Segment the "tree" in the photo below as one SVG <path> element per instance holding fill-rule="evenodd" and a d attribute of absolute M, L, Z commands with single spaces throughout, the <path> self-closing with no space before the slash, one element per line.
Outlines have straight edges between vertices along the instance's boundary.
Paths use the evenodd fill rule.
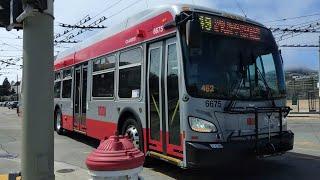
<path fill-rule="evenodd" d="M 3 94 L 0 94 L 6 96 L 10 95 L 11 86 L 9 80 L 8 82 L 8 78 L 5 78 L 2 84 L 2 89 L 1 87 L 2 91 Z"/>
<path fill-rule="evenodd" d="M 16 94 L 15 89 L 13 87 L 10 92 L 10 95 L 12 95 Z"/>

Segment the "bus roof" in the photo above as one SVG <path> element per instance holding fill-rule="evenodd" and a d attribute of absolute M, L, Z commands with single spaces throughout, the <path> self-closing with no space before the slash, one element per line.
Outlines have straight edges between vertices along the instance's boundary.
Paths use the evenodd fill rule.
<path fill-rule="evenodd" d="M 118 34 L 131 28 L 135 33 L 138 29 L 132 29 L 134 27 L 166 12 L 171 14 L 171 18 L 174 19 L 175 15 L 179 14 L 183 11 L 193 11 L 207 13 L 215 15 L 220 16 L 236 19 L 243 21 L 260 26 L 264 27 L 263 25 L 248 18 L 237 15 L 224 12 L 213 9 L 206 7 L 187 4 L 167 4 L 142 11 L 134 15 L 119 23 L 119 24 L 101 31 L 95 35 L 79 43 L 73 47 L 64 51 L 60 53 L 56 56 L 54 64 L 55 64 L 55 69 L 59 69 L 69 66 L 67 65 L 78 64 L 74 61 L 76 58 L 76 53 L 77 53 L 83 50 L 104 40 L 114 36 Z M 67 63 L 63 61 L 72 61 L 72 63 Z M 129 46 L 133 44 L 128 44 Z"/>

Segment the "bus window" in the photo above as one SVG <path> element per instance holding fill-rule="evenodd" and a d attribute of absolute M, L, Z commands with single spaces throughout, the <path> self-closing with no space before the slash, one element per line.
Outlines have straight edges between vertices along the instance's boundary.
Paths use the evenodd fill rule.
<path fill-rule="evenodd" d="M 68 69 L 64 70 L 62 74 L 63 74 L 62 89 L 62 98 L 71 98 L 71 94 L 72 82 L 72 69 Z"/>
<path fill-rule="evenodd" d="M 109 73 L 105 73 L 93 75 L 93 81 L 92 96 L 95 97 L 113 97 L 114 95 L 114 72 L 107 72 Z"/>
<path fill-rule="evenodd" d="M 178 64 L 177 53 L 176 44 L 170 44 L 172 45 L 168 45 L 167 56 L 167 87 L 168 109 L 168 117 L 169 131 L 170 135 L 169 138 L 169 142 L 170 144 L 179 145 L 181 144 L 180 139 L 180 115 L 179 100 L 178 71 Z"/>
<path fill-rule="evenodd" d="M 120 98 L 136 98 L 140 97 L 141 81 L 141 69 L 142 53 L 141 48 L 137 48 L 128 51 L 122 52 L 120 55 L 119 80 L 119 90 L 118 94 Z M 125 66 L 128 65 L 130 66 Z"/>
<path fill-rule="evenodd" d="M 60 98 L 61 86 L 61 81 L 57 81 L 56 83 L 55 81 L 54 88 L 54 98 Z"/>
<path fill-rule="evenodd" d="M 67 78 L 72 76 L 71 73 L 72 75 L 71 71 L 72 73 L 71 69 L 66 69 L 68 70 L 64 70 L 63 73 L 63 78 Z"/>
<path fill-rule="evenodd" d="M 56 72 L 55 75 L 55 80 L 57 80 L 61 79 L 61 75 L 60 72 Z"/>
<path fill-rule="evenodd" d="M 157 47 L 159 48 L 151 49 L 150 52 L 150 57 L 149 78 L 149 89 L 150 109 L 150 127 L 151 133 L 150 135 L 152 140 L 160 140 L 160 131 L 161 117 L 160 96 L 160 88 L 159 83 L 161 67 L 161 55 L 162 51 L 161 47 Z"/>
<path fill-rule="evenodd" d="M 71 93 L 72 83 L 72 79 L 67 79 L 69 80 L 65 80 L 63 81 L 62 90 L 62 98 L 71 98 Z"/>
<path fill-rule="evenodd" d="M 95 59 L 93 63 L 93 72 L 100 71 L 111 68 L 114 68 L 115 66 L 116 57 L 113 55 L 109 56 L 106 56 Z"/>
<path fill-rule="evenodd" d="M 92 97 L 114 97 L 114 70 L 116 57 L 113 55 L 109 56 L 107 56 L 98 58 L 93 61 L 93 70 Z"/>
<path fill-rule="evenodd" d="M 141 65 L 131 68 L 121 69 L 119 73 L 119 97 L 122 98 L 136 98 L 140 97 L 141 79 Z"/>
<path fill-rule="evenodd" d="M 132 49 L 128 51 L 123 52 L 120 54 L 120 58 L 119 65 L 121 66 L 133 64 L 141 63 L 142 59 L 142 55 L 141 48 L 134 48 L 136 49 Z"/>

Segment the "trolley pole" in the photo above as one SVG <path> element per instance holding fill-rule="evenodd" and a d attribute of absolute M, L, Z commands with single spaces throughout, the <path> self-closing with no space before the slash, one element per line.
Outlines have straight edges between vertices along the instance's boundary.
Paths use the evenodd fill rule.
<path fill-rule="evenodd" d="M 54 152 L 53 119 L 53 48 L 53 0 L 47 0 L 48 9 L 43 12 L 45 13 L 35 12 L 28 3 L 38 3 L 38 1 L 26 0 L 21 0 L 25 3 L 24 13 L 17 18 L 18 21 L 23 21 L 23 29 L 24 33 L 23 44 L 23 69 L 23 76 L 24 88 L 23 92 L 24 102 L 23 127 L 22 166 L 22 180 L 38 180 L 43 179 L 50 180 L 54 180 Z M 29 5 L 29 12 L 27 9 Z"/>

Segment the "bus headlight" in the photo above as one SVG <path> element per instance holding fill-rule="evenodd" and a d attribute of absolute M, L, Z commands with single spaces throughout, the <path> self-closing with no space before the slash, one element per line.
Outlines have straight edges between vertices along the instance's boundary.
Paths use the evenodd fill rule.
<path fill-rule="evenodd" d="M 198 118 L 194 117 L 193 117 L 189 117 L 189 122 L 191 129 L 197 132 L 208 133 L 218 132 L 217 131 L 217 130 L 216 126 L 212 123 L 208 121 Z"/>

